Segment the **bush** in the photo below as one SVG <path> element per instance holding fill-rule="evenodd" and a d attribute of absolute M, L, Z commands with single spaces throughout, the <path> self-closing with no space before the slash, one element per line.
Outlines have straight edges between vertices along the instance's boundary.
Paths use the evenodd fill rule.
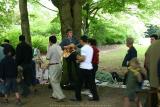
<path fill-rule="evenodd" d="M 9 30 L 2 33 L 2 35 L 0 35 L 0 43 L 3 43 L 4 39 L 7 39 L 11 41 L 9 42 L 13 45 L 14 49 L 17 45 L 19 41 L 18 38 L 20 34 L 21 34 L 19 29 L 15 28 L 10 30 Z"/>
<path fill-rule="evenodd" d="M 120 44 L 124 43 L 127 34 L 125 28 L 123 27 L 118 26 L 113 23 L 111 24 L 112 23 L 107 23 L 103 20 L 99 20 L 95 19 L 93 20 L 92 21 L 92 22 L 90 26 L 90 36 L 96 39 L 97 41 L 100 45 L 113 44 Z"/>
<path fill-rule="evenodd" d="M 45 37 L 40 35 L 38 36 L 32 36 L 32 47 L 37 48 L 42 52 L 40 53 L 46 53 L 48 44 L 48 37 Z"/>

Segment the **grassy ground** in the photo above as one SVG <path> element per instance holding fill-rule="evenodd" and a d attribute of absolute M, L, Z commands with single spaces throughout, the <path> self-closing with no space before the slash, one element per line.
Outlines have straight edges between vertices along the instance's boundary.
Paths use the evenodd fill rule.
<path fill-rule="evenodd" d="M 100 101 L 98 102 L 90 102 L 88 101 L 86 96 L 83 96 L 83 101 L 81 102 L 73 102 L 69 101 L 69 98 L 71 98 L 74 96 L 74 92 L 72 91 L 68 91 L 64 90 L 65 95 L 66 93 L 67 98 L 65 102 L 59 103 L 58 103 L 51 99 L 49 97 L 51 93 L 51 89 L 50 91 L 46 86 L 39 86 L 39 91 L 37 94 L 33 94 L 27 98 L 23 98 L 23 106 L 21 107 L 123 107 L 123 89 L 116 89 L 105 87 L 99 87 L 98 90 L 100 97 Z M 127 49 L 125 45 L 116 45 L 112 46 L 109 46 L 101 47 L 100 58 L 100 70 L 109 71 L 116 71 L 120 70 L 122 61 L 128 49 Z M 136 48 L 138 52 L 138 57 L 139 57 L 142 62 L 144 58 L 143 56 L 147 48 L 147 47 L 139 45 L 135 45 Z M 14 97 L 11 97 L 10 102 L 11 103 L 7 104 L 0 103 L 0 107 L 16 107 Z M 135 105 L 132 105 L 132 107 L 135 107 Z M 2 101 L 0 98 L 0 102 Z"/>
<path fill-rule="evenodd" d="M 127 52 L 128 48 L 124 45 L 115 45 L 113 46 L 109 46 L 105 48 L 106 47 L 99 47 L 101 48 L 100 57 L 100 70 L 112 72 L 113 71 L 121 70 L 122 67 L 121 67 L 123 59 Z M 142 66 L 143 65 L 144 57 L 144 55 L 148 47 L 146 46 L 139 45 L 135 45 L 135 49 L 136 48 L 138 53 L 138 57 L 141 62 Z"/>

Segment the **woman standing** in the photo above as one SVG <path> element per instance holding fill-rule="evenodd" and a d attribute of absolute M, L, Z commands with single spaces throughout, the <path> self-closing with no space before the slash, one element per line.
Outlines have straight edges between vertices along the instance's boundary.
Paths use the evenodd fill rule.
<path fill-rule="evenodd" d="M 62 54 L 62 50 L 60 46 L 56 44 L 57 40 L 56 36 L 50 36 L 49 39 L 49 46 L 47 54 L 47 58 L 49 61 L 49 73 L 50 81 L 53 91 L 51 98 L 59 99 L 56 101 L 63 101 L 63 100 L 65 97 L 65 95 L 64 95 L 60 86 L 60 84 L 62 73 L 62 69 L 61 60 Z"/>

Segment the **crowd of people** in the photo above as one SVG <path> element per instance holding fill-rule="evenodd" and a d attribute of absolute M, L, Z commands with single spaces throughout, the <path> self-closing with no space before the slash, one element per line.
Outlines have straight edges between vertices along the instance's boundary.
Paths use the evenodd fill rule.
<path fill-rule="evenodd" d="M 88 98 L 89 101 L 99 101 L 100 99 L 97 91 L 97 87 L 95 81 L 95 76 L 98 69 L 99 59 L 99 49 L 97 48 L 97 44 L 96 40 L 85 35 L 81 36 L 79 41 L 73 37 L 73 33 L 71 29 L 67 29 L 66 33 L 67 37 L 59 44 L 57 43 L 57 39 L 55 35 L 49 36 L 49 45 L 47 51 L 45 65 L 45 69 L 48 69 L 48 75 L 50 86 L 51 84 L 52 92 L 50 98 L 57 99 L 57 102 L 65 101 L 66 97 L 61 88 L 64 84 L 61 83 L 64 72 L 67 72 L 67 80 L 65 80 L 65 85 L 72 86 L 76 96 L 70 99 L 72 101 L 82 101 L 81 92 L 83 88 L 88 88 L 93 96 Z M 8 97 L 11 92 L 15 92 L 16 100 L 17 104 L 21 104 L 21 96 L 28 96 L 30 93 L 30 87 L 36 85 L 36 70 L 35 63 L 33 60 L 33 51 L 31 46 L 25 42 L 25 36 L 21 35 L 20 34 L 19 39 L 20 42 L 14 50 L 13 46 L 9 42 L 9 40 L 4 40 L 4 42 L 0 47 L 0 92 L 4 95 L 4 99 L 7 104 L 9 102 Z M 142 67 L 137 57 L 137 49 L 133 46 L 134 42 L 134 39 L 130 37 L 126 39 L 126 45 L 129 49 L 122 63 L 122 67 L 126 67 L 128 70 L 124 77 L 124 81 L 123 81 L 126 86 L 124 93 L 124 107 L 130 107 L 130 101 L 135 101 L 138 107 L 143 107 L 140 99 L 137 93 L 141 88 L 144 80 L 147 79 L 150 81 L 151 89 L 155 91 L 153 97 L 154 101 L 152 102 L 153 106 L 151 107 L 157 107 L 158 102 L 158 98 L 157 96 L 159 84 L 160 72 L 160 51 L 159 47 L 160 45 L 160 41 L 158 40 L 158 36 L 154 34 L 150 36 L 151 40 L 151 45 L 148 49 L 145 55 L 144 67 Z M 63 69 L 65 64 L 66 69 Z M 42 63 L 43 61 L 39 62 Z"/>

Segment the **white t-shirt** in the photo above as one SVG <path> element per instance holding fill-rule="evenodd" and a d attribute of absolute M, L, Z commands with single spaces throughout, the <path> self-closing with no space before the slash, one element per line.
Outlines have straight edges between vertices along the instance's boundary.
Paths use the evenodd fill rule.
<path fill-rule="evenodd" d="M 89 70 L 93 69 L 92 62 L 93 52 L 93 48 L 87 44 L 85 44 L 81 49 L 81 55 L 85 57 L 85 60 L 84 61 L 80 63 L 80 67 L 81 69 L 85 69 Z"/>

